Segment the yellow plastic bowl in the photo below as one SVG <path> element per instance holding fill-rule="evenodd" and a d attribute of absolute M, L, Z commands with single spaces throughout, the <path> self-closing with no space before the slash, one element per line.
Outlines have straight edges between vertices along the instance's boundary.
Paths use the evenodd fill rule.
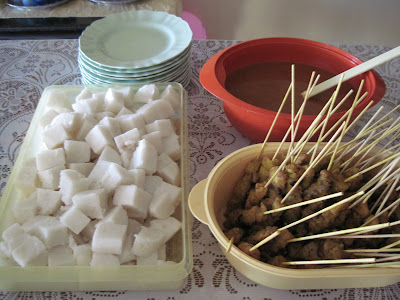
<path fill-rule="evenodd" d="M 234 245 L 227 254 L 229 241 L 222 230 L 223 226 L 224 216 L 228 201 L 232 195 L 233 187 L 242 175 L 244 169 L 248 162 L 257 156 L 261 148 L 261 144 L 255 144 L 236 151 L 226 157 L 215 166 L 207 178 L 197 184 L 191 191 L 189 195 L 189 207 L 194 216 L 200 221 L 208 226 L 219 243 L 221 249 L 230 263 L 241 273 L 249 279 L 262 285 L 279 289 L 319 289 L 376 287 L 390 285 L 400 281 L 400 270 L 380 267 L 363 268 L 307 269 L 292 269 L 277 267 L 257 260 L 245 254 Z M 272 155 L 280 143 L 269 143 L 264 151 L 265 155 Z M 306 151 L 315 144 L 310 142 L 305 149 Z M 289 144 L 285 144 L 282 150 L 286 150 Z"/>

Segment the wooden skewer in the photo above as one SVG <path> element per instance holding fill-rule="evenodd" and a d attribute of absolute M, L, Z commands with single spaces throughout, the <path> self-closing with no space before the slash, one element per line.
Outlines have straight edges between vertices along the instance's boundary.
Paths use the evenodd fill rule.
<path fill-rule="evenodd" d="M 306 265 L 335 264 L 344 264 L 363 263 L 373 263 L 377 260 L 374 258 L 362 258 L 360 259 L 344 259 L 324 260 L 304 261 L 298 261 L 282 262 L 282 264 L 289 265 Z"/>
<path fill-rule="evenodd" d="M 284 203 L 287 198 L 292 194 L 295 189 L 301 182 L 313 167 L 317 164 L 319 160 L 330 148 L 330 146 L 335 139 L 336 139 L 337 135 L 341 133 L 341 130 L 343 130 L 345 124 L 343 123 L 341 127 L 339 129 L 334 135 L 327 143 L 324 147 L 320 152 L 317 157 L 313 163 L 311 163 L 305 171 L 296 182 L 293 186 L 288 192 L 282 200 L 281 203 Z"/>
<path fill-rule="evenodd" d="M 233 242 L 234 238 L 232 237 L 229 241 L 228 246 L 226 250 L 226 253 L 229 253 L 233 245 Z"/>
<path fill-rule="evenodd" d="M 295 123 L 294 119 L 295 113 L 295 72 L 295 68 L 294 63 L 291 67 L 291 78 L 293 86 L 291 93 L 291 124 L 296 124 Z M 295 140 L 294 132 L 295 128 L 295 125 L 291 126 L 291 139 L 288 153 L 291 152 L 292 147 L 293 149 L 293 144 Z M 291 156 L 291 159 L 293 163 L 293 156 Z"/>
<path fill-rule="evenodd" d="M 270 235 L 255 245 L 248 250 L 251 252 L 263 245 L 269 241 L 273 239 L 279 235 L 280 233 L 280 231 L 276 231 Z"/>
<path fill-rule="evenodd" d="M 387 250 L 392 248 L 400 244 L 400 240 L 397 241 L 392 243 L 381 248 Z"/>
<path fill-rule="evenodd" d="M 377 249 L 350 249 L 344 250 L 345 252 L 352 253 L 368 253 L 391 252 L 400 252 L 400 248 L 391 249 L 387 249 L 379 248 Z M 400 241 L 399 242 L 400 244 Z"/>
<path fill-rule="evenodd" d="M 278 231 L 282 231 L 299 224 L 325 212 L 330 210 L 336 207 L 344 204 L 364 194 L 362 193 L 364 192 L 359 192 L 355 194 L 340 201 L 322 209 L 301 219 L 291 223 L 279 229 L 278 230 Z M 294 240 L 293 239 L 289 241 L 289 242 Z M 294 241 L 296 239 L 295 237 Z"/>
<path fill-rule="evenodd" d="M 278 110 L 271 126 L 267 134 L 266 138 L 265 138 L 259 154 L 258 153 L 257 159 L 259 159 L 262 153 L 263 152 L 267 142 L 269 140 L 270 134 L 271 134 L 277 120 L 285 104 L 290 92 L 292 88 L 292 82 L 289 86 L 287 91 L 280 106 Z"/>
<path fill-rule="evenodd" d="M 324 196 L 310 200 L 305 201 L 282 207 L 264 212 L 264 214 L 270 214 L 283 211 L 297 207 L 301 207 L 302 206 L 307 205 L 318 202 L 337 197 L 343 196 L 343 192 L 340 192 L 336 193 Z"/>
<path fill-rule="evenodd" d="M 395 238 L 400 237 L 400 234 L 373 234 L 371 235 L 351 235 L 337 236 L 333 237 L 331 236 L 327 236 L 326 238 L 345 239 L 363 239 L 382 238 Z"/>
<path fill-rule="evenodd" d="M 286 141 L 291 131 L 291 127 L 296 125 L 292 123 L 286 132 L 280 144 L 275 152 L 273 158 L 272 156 L 272 160 L 274 160 L 280 151 L 283 145 Z M 300 120 L 306 104 L 308 99 L 309 99 L 307 95 L 306 96 L 301 107 L 300 108 L 295 117 L 295 122 L 297 122 L 298 126 L 300 123 L 299 119 Z M 311 88 L 312 89 L 315 85 L 319 78 L 319 75 L 318 75 L 315 80 Z"/>
<path fill-rule="evenodd" d="M 359 176 L 360 175 L 365 173 L 383 164 L 400 156 L 400 153 L 397 153 L 377 163 L 372 166 L 357 173 L 345 179 L 344 181 L 347 182 Z"/>

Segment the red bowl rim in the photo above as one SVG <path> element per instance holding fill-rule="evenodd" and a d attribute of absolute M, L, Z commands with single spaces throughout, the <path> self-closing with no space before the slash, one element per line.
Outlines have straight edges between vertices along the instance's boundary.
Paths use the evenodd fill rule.
<path fill-rule="evenodd" d="M 311 40 L 297 38 L 283 37 L 276 37 L 272 38 L 265 38 L 250 40 L 233 45 L 222 50 L 210 58 L 203 66 L 199 75 L 200 82 L 205 89 L 212 94 L 223 101 L 224 103 L 239 106 L 242 110 L 251 112 L 265 116 L 275 117 L 276 112 L 251 105 L 230 94 L 220 82 L 217 77 L 217 68 L 224 59 L 237 51 L 241 51 L 248 47 L 253 47 L 258 45 L 273 44 L 308 45 L 330 51 L 340 56 L 344 57 L 355 65 L 362 63 L 360 59 L 349 53 L 341 49 L 324 43 Z M 386 87 L 384 81 L 375 71 L 371 70 L 364 73 L 365 83 L 369 83 L 374 92 L 367 95 L 363 101 L 355 107 L 353 114 L 359 114 L 368 104 L 372 99 L 374 102 L 372 106 L 377 104 L 383 97 L 386 91 Z M 317 115 L 303 115 L 302 118 L 305 121 L 312 121 Z M 291 114 L 281 113 L 279 118 L 286 119 L 291 119 Z M 342 111 L 331 115 L 338 118 L 346 112 Z"/>

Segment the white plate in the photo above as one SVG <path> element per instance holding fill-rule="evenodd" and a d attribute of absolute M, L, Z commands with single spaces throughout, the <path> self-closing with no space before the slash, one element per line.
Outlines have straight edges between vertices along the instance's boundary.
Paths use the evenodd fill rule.
<path fill-rule="evenodd" d="M 178 55 L 188 47 L 192 38 L 192 32 L 187 22 L 176 16 L 163 12 L 158 12 L 143 10 L 131 11 L 110 15 L 94 22 L 83 31 L 79 39 L 79 48 L 86 57 L 95 62 L 106 67 L 121 68 L 142 68 L 161 63 L 171 59 Z"/>

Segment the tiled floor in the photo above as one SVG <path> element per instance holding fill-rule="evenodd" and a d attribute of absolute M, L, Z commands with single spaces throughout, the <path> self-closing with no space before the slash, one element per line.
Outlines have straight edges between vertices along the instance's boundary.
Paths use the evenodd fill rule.
<path fill-rule="evenodd" d="M 369 44 L 393 46 L 400 46 L 400 0 L 395 0 L 184 0 L 184 9 L 197 15 L 202 21 L 207 33 L 207 37 L 211 39 L 223 39 L 246 40 L 263 37 L 284 36 L 306 38 L 328 43 L 340 43 Z"/>

